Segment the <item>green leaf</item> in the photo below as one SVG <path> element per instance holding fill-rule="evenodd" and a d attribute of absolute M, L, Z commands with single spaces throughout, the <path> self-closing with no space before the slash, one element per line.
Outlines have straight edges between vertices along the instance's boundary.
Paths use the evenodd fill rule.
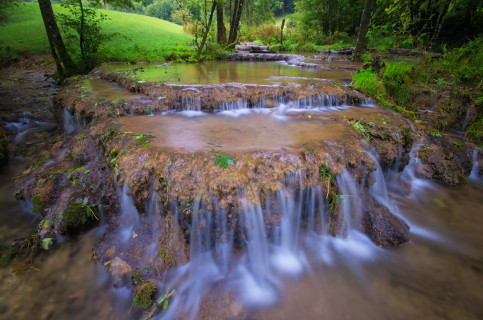
<path fill-rule="evenodd" d="M 48 250 L 49 248 L 53 243 L 53 242 L 52 238 L 46 238 L 42 240 L 42 244 L 41 244 L 43 249 Z"/>
<path fill-rule="evenodd" d="M 163 304 L 162 309 L 163 313 L 168 307 L 168 303 L 169 304 L 168 300 L 165 300 Z"/>
<path fill-rule="evenodd" d="M 222 158 L 218 158 L 214 161 L 214 165 L 218 165 L 222 160 Z"/>

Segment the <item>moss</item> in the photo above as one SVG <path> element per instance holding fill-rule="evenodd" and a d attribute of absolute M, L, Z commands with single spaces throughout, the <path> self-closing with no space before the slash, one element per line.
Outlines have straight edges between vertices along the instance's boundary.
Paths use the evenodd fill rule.
<path fill-rule="evenodd" d="M 134 297 L 133 301 L 135 306 L 145 308 L 145 309 L 150 308 L 155 301 L 154 300 L 157 290 L 157 289 L 156 285 L 152 282 L 144 282 L 136 287 L 134 291 Z"/>
<path fill-rule="evenodd" d="M 33 205 L 32 212 L 35 213 L 40 214 L 44 211 L 45 207 L 45 202 L 41 200 L 38 196 L 33 196 L 31 200 Z"/>
<path fill-rule="evenodd" d="M 164 227 L 159 238 L 159 254 L 162 260 L 164 268 L 168 269 L 176 266 L 177 262 L 176 256 L 169 247 L 169 242 L 172 237 L 174 233 L 174 225 L 172 216 L 166 216 Z"/>
<path fill-rule="evenodd" d="M 88 204 L 84 204 L 81 202 L 72 202 L 63 212 L 63 219 L 67 227 L 71 227 L 75 228 L 88 223 L 96 219 L 97 215 L 97 208 L 89 206 Z"/>
<path fill-rule="evenodd" d="M 465 133 L 465 136 L 469 138 L 475 143 L 476 143 L 481 146 L 483 146 L 483 119 L 480 118 L 480 119 L 469 126 Z"/>

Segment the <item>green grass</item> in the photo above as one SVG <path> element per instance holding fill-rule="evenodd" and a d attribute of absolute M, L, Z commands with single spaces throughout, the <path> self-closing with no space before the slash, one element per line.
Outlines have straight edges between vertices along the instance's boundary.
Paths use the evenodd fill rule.
<path fill-rule="evenodd" d="M 375 98 L 379 101 L 385 99 L 387 96 L 386 90 L 382 81 L 378 78 L 376 74 L 371 71 L 367 70 L 361 70 L 354 74 L 352 78 L 353 82 L 352 82 L 354 89 L 358 90 L 370 96 Z"/>
<path fill-rule="evenodd" d="M 118 61 L 143 61 L 184 60 L 188 59 L 192 51 L 189 45 L 192 37 L 184 33 L 181 26 L 156 18 L 135 14 L 112 11 L 99 10 L 107 15 L 110 20 L 104 21 L 102 25 L 105 32 L 120 32 L 125 37 L 116 37 L 106 43 L 103 52 L 105 60 Z M 9 8 L 9 20 L 4 24 L 0 26 L 0 55 L 2 59 L 40 53 L 49 53 L 49 46 L 39 8 L 37 3 L 20 3 L 18 7 Z M 59 5 L 53 4 L 54 13 L 66 13 L 66 10 Z M 75 47 L 72 43 L 68 45 L 71 51 Z"/>

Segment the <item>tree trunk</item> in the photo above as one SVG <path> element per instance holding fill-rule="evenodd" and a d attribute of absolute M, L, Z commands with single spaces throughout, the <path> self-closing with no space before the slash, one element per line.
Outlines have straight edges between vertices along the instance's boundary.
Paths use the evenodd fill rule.
<path fill-rule="evenodd" d="M 203 37 L 201 44 L 198 49 L 198 57 L 200 56 L 202 51 L 204 47 L 206 42 L 207 36 L 211 27 L 212 22 L 214 13 L 217 5 L 216 0 L 213 0 L 213 2 L 209 17 L 208 23 L 204 32 Z"/>
<path fill-rule="evenodd" d="M 80 31 L 79 35 L 80 43 L 81 57 L 85 65 L 87 60 L 85 48 L 85 41 L 84 37 L 85 33 L 85 18 L 83 4 L 82 5 L 82 0 L 78 0 L 80 8 L 81 16 L 80 27 Z M 84 64 L 84 68 L 86 67 Z"/>
<path fill-rule="evenodd" d="M 230 30 L 228 42 L 230 45 L 236 42 L 238 30 L 243 8 L 244 0 L 235 0 L 235 6 L 233 14 L 232 24 L 230 26 Z"/>
<path fill-rule="evenodd" d="M 222 3 L 221 1 L 217 3 L 217 43 L 221 44 L 225 44 L 226 42 L 226 29 L 224 23 L 223 2 Z"/>
<path fill-rule="evenodd" d="M 282 22 L 281 27 L 280 42 L 281 46 L 283 46 L 283 31 L 285 23 L 285 19 L 283 19 Z"/>
<path fill-rule="evenodd" d="M 372 14 L 375 7 L 376 0 L 365 0 L 364 7 L 362 14 L 356 46 L 352 60 L 357 61 L 362 61 L 362 55 L 367 49 L 367 41 L 368 43 L 367 35 L 369 24 L 372 17 Z"/>
<path fill-rule="evenodd" d="M 62 70 L 58 70 L 60 76 L 62 77 L 71 75 L 77 73 L 78 69 L 70 57 L 66 49 L 62 38 L 57 25 L 51 4 L 50 0 L 38 0 L 39 6 L 49 40 L 49 42 L 54 60 L 57 58 L 59 62 L 57 65 L 58 69 L 60 65 Z"/>
<path fill-rule="evenodd" d="M 433 47 L 435 42 L 439 36 L 444 20 L 446 14 L 448 10 L 451 0 L 446 0 L 441 9 L 436 25 L 436 29 L 431 40 L 431 48 Z"/>

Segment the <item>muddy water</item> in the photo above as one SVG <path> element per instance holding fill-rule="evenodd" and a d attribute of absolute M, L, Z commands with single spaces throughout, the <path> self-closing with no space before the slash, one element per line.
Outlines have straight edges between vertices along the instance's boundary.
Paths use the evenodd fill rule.
<path fill-rule="evenodd" d="M 260 113 L 254 113 L 247 110 L 247 114 L 234 117 L 228 115 L 238 115 L 232 112 L 214 115 L 197 112 L 172 113 L 162 116 L 151 117 L 147 116 L 125 117 L 120 120 L 124 128 L 130 131 L 154 136 L 151 144 L 160 147 L 169 147 L 186 150 L 190 152 L 203 150 L 207 147 L 215 147 L 233 151 L 244 150 L 282 150 L 286 148 L 300 148 L 306 145 L 318 144 L 322 141 L 342 141 L 348 133 L 345 125 L 339 122 L 300 118 L 298 119 L 278 115 L 270 110 Z"/>
<path fill-rule="evenodd" d="M 354 69 L 314 69 L 289 66 L 284 62 L 249 62 L 227 61 L 213 61 L 195 64 L 143 64 L 134 66 L 123 64 L 110 64 L 102 67 L 101 70 L 106 71 L 125 72 L 140 80 L 151 81 L 158 81 L 177 84 L 206 84 L 229 83 L 233 82 L 251 84 L 284 85 L 291 83 L 298 83 L 305 84 L 318 83 L 330 80 L 342 80 L 351 79 L 351 75 L 356 72 Z M 134 68 L 142 68 L 135 71 Z"/>

